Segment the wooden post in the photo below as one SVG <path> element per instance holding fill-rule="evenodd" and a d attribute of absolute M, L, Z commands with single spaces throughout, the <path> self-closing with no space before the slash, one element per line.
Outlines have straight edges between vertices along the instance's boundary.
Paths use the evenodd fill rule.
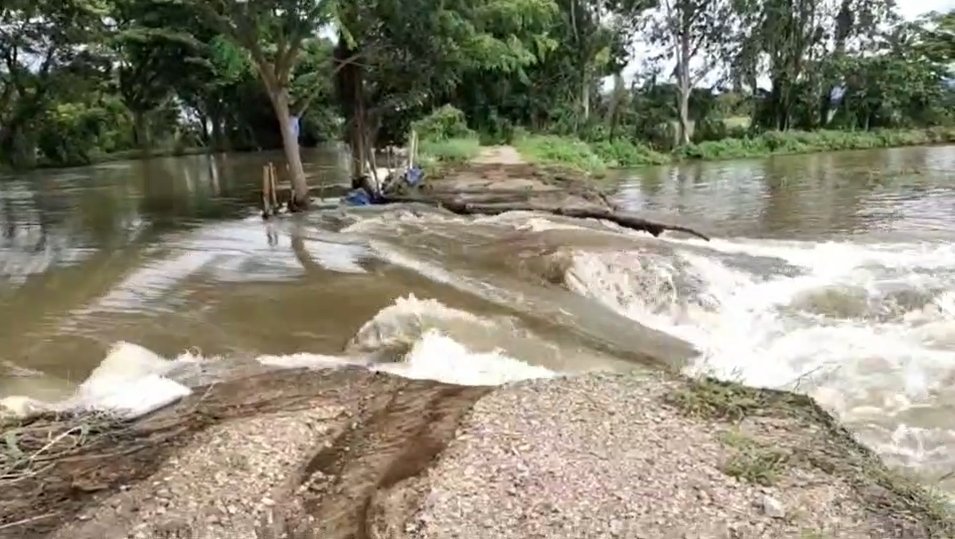
<path fill-rule="evenodd" d="M 268 219 L 271 214 L 271 201 L 270 188 L 271 186 L 269 170 L 269 166 L 263 166 L 262 171 L 262 212 L 263 218 Z"/>
<path fill-rule="evenodd" d="M 270 189 L 271 201 L 273 212 L 277 212 L 279 207 L 277 195 L 277 187 L 276 170 L 274 164 L 270 161 L 269 166 Z M 290 197 L 294 197 L 294 192 L 290 192 Z"/>

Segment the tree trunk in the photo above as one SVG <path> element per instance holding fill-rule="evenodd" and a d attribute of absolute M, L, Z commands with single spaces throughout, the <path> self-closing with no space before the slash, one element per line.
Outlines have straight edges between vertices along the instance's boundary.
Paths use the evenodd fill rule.
<path fill-rule="evenodd" d="M 149 123 L 146 111 L 133 111 L 134 129 L 134 141 L 137 148 L 147 153 L 151 148 L 151 139 L 149 129 Z"/>
<path fill-rule="evenodd" d="M 291 177 L 292 194 L 289 203 L 289 209 L 293 211 L 307 209 L 309 202 L 309 191 L 301 159 L 298 140 L 291 121 L 289 102 L 289 93 L 287 88 L 270 89 L 271 100 L 279 123 L 285 155 Z"/>
<path fill-rule="evenodd" d="M 31 132 L 29 127 L 22 125 L 6 126 L 0 131 L 0 157 L 4 157 L 15 170 L 26 170 L 35 168 L 37 164 L 36 153 L 36 136 Z"/>
<path fill-rule="evenodd" d="M 365 141 L 366 119 L 366 113 L 364 105 L 364 92 L 362 68 L 357 64 L 349 60 L 355 57 L 358 52 L 357 48 L 350 47 L 344 36 L 339 36 L 339 43 L 336 47 L 334 54 L 336 61 L 342 63 L 336 75 L 336 90 L 342 113 L 346 123 L 346 139 L 351 151 L 351 170 L 353 184 L 365 173 L 367 150 Z"/>
<path fill-rule="evenodd" d="M 688 31 L 682 31 L 680 37 L 680 51 L 676 68 L 678 81 L 678 104 L 680 144 L 685 146 L 690 143 L 689 99 L 692 88 L 691 86 L 689 60 L 690 53 L 690 37 Z"/>
<path fill-rule="evenodd" d="M 591 87 L 589 75 L 585 69 L 581 90 L 582 118 L 585 124 L 589 122 L 591 109 Z"/>
<path fill-rule="evenodd" d="M 690 130 L 689 107 L 689 96 L 690 92 L 689 88 L 684 87 L 681 82 L 681 88 L 679 94 L 679 112 L 680 134 L 680 141 L 681 145 L 688 145 L 690 142 Z"/>

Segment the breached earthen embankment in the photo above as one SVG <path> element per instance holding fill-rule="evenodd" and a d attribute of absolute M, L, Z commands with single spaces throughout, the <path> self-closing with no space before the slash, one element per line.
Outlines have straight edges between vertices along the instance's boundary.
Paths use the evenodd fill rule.
<path fill-rule="evenodd" d="M 0 537 L 73 539 L 150 538 L 310 538 L 335 539 L 591 537 L 810 538 L 955 538 L 955 526 L 944 499 L 891 471 L 808 398 L 790 393 L 755 390 L 732 384 L 693 380 L 670 373 L 613 375 L 593 374 L 524 382 L 498 387 L 468 387 L 402 378 L 356 367 L 321 370 L 269 370 L 262 367 L 193 389 L 191 396 L 136 422 L 119 422 L 99 415 L 45 416 L 3 425 L 4 465 L 0 478 Z M 541 204 L 602 204 L 590 189 L 555 187 L 556 177 L 533 179 L 540 169 L 494 162 L 460 172 L 434 189 L 445 188 L 475 202 L 490 191 L 521 192 Z"/>
<path fill-rule="evenodd" d="M 90 425 L 84 442 L 52 447 L 15 481 L 7 478 L 0 492 L 0 536 L 65 538 L 182 537 L 418 538 L 423 537 L 951 537 L 955 528 L 941 498 L 893 473 L 808 398 L 787 393 L 752 390 L 740 386 L 671 376 L 593 375 L 528 382 L 496 388 L 452 386 L 347 368 L 321 371 L 289 370 L 260 373 L 201 388 L 184 401 L 133 424 Z M 22 429 L 36 433 L 44 420 L 52 437 L 81 425 L 85 418 L 36 420 Z"/>

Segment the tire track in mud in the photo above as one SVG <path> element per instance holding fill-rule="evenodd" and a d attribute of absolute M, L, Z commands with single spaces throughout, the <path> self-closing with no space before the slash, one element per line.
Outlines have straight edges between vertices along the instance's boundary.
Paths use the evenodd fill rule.
<path fill-rule="evenodd" d="M 306 476 L 307 491 L 302 498 L 304 508 L 313 527 L 310 536 L 325 539 L 379 539 L 405 536 L 405 525 L 416 509 L 423 494 L 422 474 L 428 469 L 453 438 L 457 427 L 476 401 L 489 392 L 492 388 L 452 386 L 435 383 L 411 382 L 389 395 L 379 395 L 370 400 L 361 412 L 360 417 L 326 449 L 317 454 L 307 467 Z"/>
<path fill-rule="evenodd" d="M 9 489 L 0 489 L 0 537 L 46 537 L 58 534 L 76 538 L 102 536 L 102 532 L 82 531 L 88 523 L 77 515 L 105 516 L 108 522 L 116 512 L 109 503 L 111 496 L 151 484 L 200 433 L 216 425 L 227 427 L 233 420 L 315 407 L 338 406 L 344 410 L 340 425 L 329 436 L 313 439 L 314 451 L 308 454 L 279 491 L 253 493 L 258 496 L 273 495 L 276 503 L 272 523 L 261 523 L 254 539 L 351 539 L 408 537 L 404 526 L 417 508 L 426 485 L 421 477 L 454 437 L 457 427 L 478 399 L 492 391 L 491 387 L 454 386 L 432 381 L 412 380 L 355 369 L 323 371 L 273 371 L 215 384 L 174 406 L 124 429 L 122 437 L 104 436 Z M 168 537 L 206 537 L 213 531 L 197 521 L 188 533 Z M 185 489 L 203 489 L 201 481 Z M 209 462 L 209 473 L 222 465 Z M 133 513 L 134 523 L 143 522 L 141 516 Z M 19 520 L 23 525 L 9 526 Z"/>

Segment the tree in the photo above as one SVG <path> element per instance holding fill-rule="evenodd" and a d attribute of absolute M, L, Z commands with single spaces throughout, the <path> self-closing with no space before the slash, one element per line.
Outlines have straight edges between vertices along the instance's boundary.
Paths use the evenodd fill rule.
<path fill-rule="evenodd" d="M 309 203 L 309 191 L 301 159 L 298 138 L 298 118 L 310 98 L 298 103 L 291 103 L 291 77 L 299 60 L 304 42 L 332 20 L 333 6 L 330 0 L 182 0 L 197 8 L 215 28 L 248 52 L 266 90 L 279 125 L 284 151 L 291 176 L 292 191 L 289 206 L 292 210 L 306 209 Z"/>
<path fill-rule="evenodd" d="M 90 68 L 96 70 L 99 51 L 95 44 L 100 41 L 104 31 L 105 6 L 97 0 L 5 0 L 0 10 L 0 78 L 3 82 L 0 93 L 0 155 L 15 166 L 30 166 L 35 162 L 37 121 L 48 108 L 55 85 L 67 75 Z"/>
<path fill-rule="evenodd" d="M 650 19 L 651 30 L 650 35 L 651 42 L 663 46 L 675 64 L 673 75 L 676 82 L 678 103 L 679 135 L 682 144 L 690 143 L 690 112 L 689 107 L 691 92 L 710 73 L 722 59 L 722 49 L 730 23 L 730 5 L 724 0 L 662 0 L 659 14 Z"/>
<path fill-rule="evenodd" d="M 358 177 L 365 169 L 369 153 L 375 146 L 375 135 L 389 116 L 402 116 L 407 119 L 409 110 L 423 111 L 437 105 L 441 99 L 449 97 L 466 76 L 482 70 L 489 74 L 519 74 L 555 45 L 547 35 L 556 7 L 552 0 L 522 0 L 503 2 L 491 0 L 448 0 L 444 2 L 429 0 L 380 0 L 368 1 L 344 0 L 338 8 L 340 35 L 335 54 L 336 88 L 346 125 L 347 139 L 352 150 L 353 174 Z"/>
<path fill-rule="evenodd" d="M 113 42 L 119 58 L 118 79 L 118 91 L 134 119 L 135 145 L 144 150 L 148 150 L 152 142 L 150 120 L 156 111 L 166 105 L 175 93 L 175 89 L 188 70 L 182 67 L 194 65 L 201 56 L 204 45 L 197 40 L 188 30 L 194 23 L 192 13 L 179 5 L 161 0 L 113 0 L 112 15 L 118 30 Z"/>

